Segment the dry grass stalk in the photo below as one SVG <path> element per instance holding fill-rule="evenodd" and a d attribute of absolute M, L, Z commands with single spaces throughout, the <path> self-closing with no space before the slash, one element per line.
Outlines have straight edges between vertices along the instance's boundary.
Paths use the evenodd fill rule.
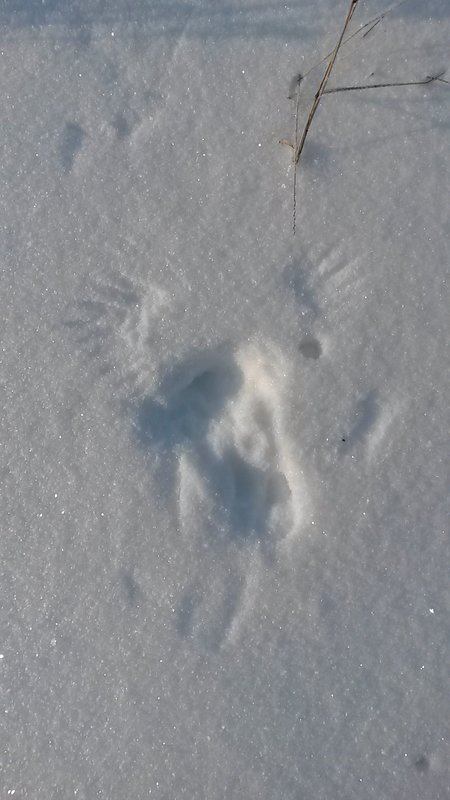
<path fill-rule="evenodd" d="M 349 8 L 337 43 L 332 53 L 326 69 L 314 98 L 307 120 L 299 141 L 298 138 L 298 114 L 296 114 L 296 134 L 294 150 L 294 190 L 293 213 L 293 231 L 295 235 L 296 219 L 296 196 L 297 168 L 306 139 L 321 98 L 324 93 L 343 41 L 350 22 L 358 4 L 359 0 L 351 0 Z"/>
<path fill-rule="evenodd" d="M 320 100 L 324 92 L 333 68 L 341 46 L 347 29 L 355 10 L 359 0 L 351 0 L 349 9 L 338 41 L 333 52 L 313 101 L 300 141 L 295 145 L 294 158 L 294 164 L 297 166 L 302 152 L 307 135 L 320 102 Z"/>
<path fill-rule="evenodd" d="M 409 0 L 401 0 L 383 12 L 372 18 L 365 23 L 343 40 L 341 47 L 348 43 L 356 37 L 361 35 L 362 39 L 366 38 L 372 31 L 386 16 L 406 3 Z M 306 78 L 312 71 L 327 61 L 332 56 L 333 52 L 332 50 L 318 62 L 308 69 L 308 71 L 302 74 L 302 78 Z"/>
<path fill-rule="evenodd" d="M 416 86 L 429 84 L 436 81 L 444 83 L 450 83 L 442 77 L 445 73 L 445 70 L 436 75 L 426 77 L 425 79 L 413 81 L 404 81 L 383 83 L 360 85 L 355 86 L 339 87 L 325 90 L 322 94 L 333 94 L 342 92 L 357 91 L 370 89 L 374 89 L 394 87 Z"/>
<path fill-rule="evenodd" d="M 301 137 L 299 137 L 299 123 L 300 84 L 304 76 L 300 74 L 293 79 L 293 86 L 291 87 L 290 98 L 296 97 L 295 130 L 294 145 L 283 139 L 281 143 L 289 144 L 293 150 L 294 175 L 293 180 L 293 230 L 294 236 L 296 231 L 296 203 L 297 167 L 314 117 L 322 97 L 327 94 L 360 90 L 385 88 L 389 87 L 426 85 L 437 81 L 448 84 L 448 80 L 444 79 L 445 70 L 435 75 L 429 76 L 422 80 L 381 83 L 327 89 L 327 84 L 342 45 L 349 41 L 358 33 L 365 29 L 370 28 L 363 34 L 363 38 L 392 10 L 404 4 L 408 0 L 402 0 L 379 16 L 371 20 L 360 28 L 360 30 L 345 38 L 345 35 L 359 0 L 351 0 L 349 8 L 337 43 L 333 51 L 324 59 L 309 70 L 306 75 L 329 58 L 329 62 L 313 100 Z"/>

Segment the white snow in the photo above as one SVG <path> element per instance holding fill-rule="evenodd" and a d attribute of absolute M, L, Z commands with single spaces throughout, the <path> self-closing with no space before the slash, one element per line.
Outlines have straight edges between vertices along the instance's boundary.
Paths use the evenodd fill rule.
<path fill-rule="evenodd" d="M 302 72 L 299 125 L 303 126 L 326 64 L 308 71 L 335 47 L 349 0 L 296 0 L 289 4 L 253 0 L 135 0 L 5 0 L 0 8 L 1 180 L 0 204 L 2 447 L 0 794 L 21 798 L 279 800 L 444 800 L 450 797 L 449 293 L 450 225 L 448 213 L 450 86 L 445 82 L 323 96 L 298 166 L 296 236 L 292 236 L 292 150 L 278 142 L 295 136 L 295 101 L 287 98 Z M 449 70 L 450 7 L 447 0 L 407 0 L 394 8 L 365 38 L 356 35 L 340 52 L 329 86 L 415 80 Z M 379 0 L 360 0 L 350 32 L 389 8 Z"/>

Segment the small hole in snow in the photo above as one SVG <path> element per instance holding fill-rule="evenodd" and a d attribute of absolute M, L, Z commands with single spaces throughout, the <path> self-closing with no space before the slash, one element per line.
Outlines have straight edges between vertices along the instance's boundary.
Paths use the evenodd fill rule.
<path fill-rule="evenodd" d="M 299 345 L 299 349 L 301 353 L 305 358 L 314 359 L 318 359 L 322 354 L 322 345 L 318 340 L 311 337 L 309 337 L 302 340 Z"/>
<path fill-rule="evenodd" d="M 429 762 L 428 758 L 424 755 L 420 755 L 415 759 L 414 764 L 415 767 L 417 771 L 421 773 L 425 773 L 428 772 L 429 768 Z"/>

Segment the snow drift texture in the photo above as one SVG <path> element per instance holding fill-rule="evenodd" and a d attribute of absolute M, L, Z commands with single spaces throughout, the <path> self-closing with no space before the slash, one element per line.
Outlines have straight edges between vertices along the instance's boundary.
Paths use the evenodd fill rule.
<path fill-rule="evenodd" d="M 278 141 L 294 136 L 294 103 L 287 98 L 294 74 L 307 72 L 333 48 L 349 3 L 345 0 L 277 2 L 193 0 L 167 2 L 3 0 L 0 11 L 1 160 L 2 464 L 1 600 L 3 619 L 0 668 L 2 674 L 0 795 L 21 798 L 143 798 L 328 800 L 450 798 L 449 591 L 449 216 L 449 84 L 330 95 L 322 99 L 298 167 L 296 237 L 292 236 L 292 150 Z M 421 79 L 449 67 L 450 8 L 447 0 L 409 0 L 393 10 L 365 38 L 355 37 L 342 50 L 328 86 Z M 304 123 L 324 65 L 302 82 L 299 123 Z M 360 2 L 350 32 L 387 9 L 377 0 Z"/>

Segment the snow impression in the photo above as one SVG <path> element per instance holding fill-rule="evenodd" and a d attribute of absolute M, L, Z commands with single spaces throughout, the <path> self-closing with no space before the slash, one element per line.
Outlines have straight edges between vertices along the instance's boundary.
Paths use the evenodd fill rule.
<path fill-rule="evenodd" d="M 5 0 L 0 9 L 2 115 L 1 266 L 2 340 L 1 739 L 0 796 L 23 798 L 158 798 L 200 800 L 330 800 L 443 800 L 450 796 L 449 693 L 449 448 L 448 289 L 449 7 L 447 1 L 357 2 L 297 160 L 294 237 L 293 230 L 294 156 L 349 9 L 349 0 L 278 3 L 195 0 L 172 2 Z M 333 92 L 340 87 L 379 84 L 370 91 Z"/>

